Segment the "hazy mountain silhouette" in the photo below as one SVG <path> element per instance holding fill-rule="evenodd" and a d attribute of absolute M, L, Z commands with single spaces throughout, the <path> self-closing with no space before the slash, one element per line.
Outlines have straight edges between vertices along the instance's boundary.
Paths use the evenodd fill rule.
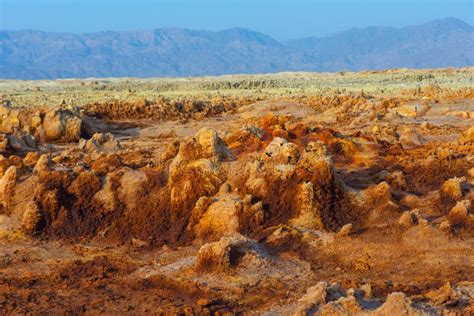
<path fill-rule="evenodd" d="M 237 73 L 264 73 L 282 71 L 328 71 L 397 68 L 402 67 L 418 68 L 460 66 L 472 66 L 474 62 L 474 27 L 457 19 L 449 18 L 420 25 L 401 28 L 379 27 L 357 28 L 322 38 L 304 38 L 281 43 L 266 35 L 246 29 L 238 28 L 215 32 L 167 28 L 150 31 L 106 32 L 83 34 L 53 33 L 30 30 L 22 31 L 0 31 L 0 78 L 29 79 L 88 77 L 113 77 L 134 76 L 138 77 L 215 75 Z"/>
<path fill-rule="evenodd" d="M 342 69 L 356 70 L 371 69 L 398 68 L 402 67 L 415 68 L 445 67 L 452 66 L 471 66 L 474 62 L 474 27 L 462 21 L 451 18 L 433 21 L 425 24 L 401 28 L 379 27 L 357 28 L 330 36 L 322 38 L 305 38 L 287 42 L 286 44 L 304 51 L 315 64 L 315 69 L 332 71 Z"/>

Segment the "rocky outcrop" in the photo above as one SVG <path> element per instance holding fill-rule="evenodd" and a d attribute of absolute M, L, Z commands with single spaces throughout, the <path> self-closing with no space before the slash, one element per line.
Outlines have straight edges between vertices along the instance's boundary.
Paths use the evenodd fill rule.
<path fill-rule="evenodd" d="M 130 169 L 124 169 L 120 171 L 122 174 L 119 181 L 120 186 L 117 191 L 117 197 L 126 208 L 132 212 L 141 207 L 137 202 L 136 197 L 141 195 L 139 194 L 144 191 L 144 186 L 148 179 L 147 175 L 143 171 Z M 106 183 L 104 187 L 107 193 L 108 184 Z"/>
<path fill-rule="evenodd" d="M 23 132 L 16 132 L 13 134 L 0 134 L 0 151 L 4 153 L 22 153 L 36 150 L 37 144 L 35 138 L 30 134 Z"/>
<path fill-rule="evenodd" d="M 428 222 L 422 215 L 420 211 L 421 210 L 415 209 L 412 210 L 403 212 L 399 219 L 398 224 L 404 227 L 409 227 L 421 224 L 427 224 Z"/>
<path fill-rule="evenodd" d="M 53 110 L 45 111 L 42 121 L 42 125 L 37 128 L 37 132 L 40 136 L 40 139 L 43 140 L 43 134 L 44 136 L 44 141 L 55 141 L 60 140 L 66 142 L 74 142 L 79 140 L 81 136 L 81 130 L 82 120 L 78 117 L 68 110 L 58 109 Z M 40 113 L 40 117 L 42 116 Z"/>
<path fill-rule="evenodd" d="M 298 148 L 295 144 L 288 142 L 285 138 L 275 137 L 272 141 L 265 149 L 262 158 L 263 161 L 268 162 L 279 165 L 283 165 L 287 164 L 292 165 L 296 164 L 300 156 Z"/>
<path fill-rule="evenodd" d="M 394 314 L 403 315 L 421 315 L 426 314 L 421 311 L 415 309 L 411 305 L 411 299 L 407 298 L 405 294 L 401 292 L 395 292 L 388 295 L 384 304 L 378 308 L 374 313 L 376 315 L 396 315 Z"/>
<path fill-rule="evenodd" d="M 463 200 L 458 202 L 457 202 L 455 206 L 452 208 L 447 216 L 448 217 L 448 221 L 451 226 L 458 225 L 462 226 L 467 224 L 468 223 L 470 219 L 470 215 L 472 208 L 472 202 L 469 200 Z M 474 221 L 474 216 L 472 220 L 470 221 Z"/>
<path fill-rule="evenodd" d="M 443 184 L 439 190 L 439 203 L 440 201 L 439 207 L 443 208 L 443 211 L 447 212 L 459 201 L 463 198 L 464 193 L 465 189 L 464 189 L 466 181 L 466 177 L 459 178 L 455 177 L 447 180 Z"/>
<path fill-rule="evenodd" d="M 294 304 L 293 315 L 386 315 L 427 315 L 448 313 L 447 306 L 466 306 L 472 300 L 472 293 L 468 292 L 472 289 L 472 284 L 467 284 L 464 286 L 452 287 L 450 283 L 447 283 L 439 289 L 432 290 L 423 294 L 409 297 L 403 292 L 393 292 L 387 295 L 383 303 L 378 300 L 372 299 L 371 294 L 370 285 L 365 285 L 358 289 L 353 289 L 343 290 L 337 282 L 330 285 L 323 281 L 316 285 L 308 288 L 305 294 Z M 428 310 L 425 302 L 420 304 L 420 300 L 427 301 L 431 304 Z"/>
<path fill-rule="evenodd" d="M 459 139 L 461 142 L 469 144 L 474 143 L 474 126 L 471 126 L 470 128 L 465 131 L 462 135 L 460 135 Z"/>
<path fill-rule="evenodd" d="M 11 199 L 14 194 L 15 187 L 17 180 L 18 174 L 16 166 L 10 166 L 7 170 L 3 176 L 0 181 L 0 205 L 3 206 L 3 213 L 10 213 L 9 206 Z"/>
<path fill-rule="evenodd" d="M 412 128 L 403 128 L 399 130 L 396 131 L 399 133 L 399 141 L 405 146 L 414 146 L 412 145 L 418 146 L 423 144 L 427 141 L 426 140 L 416 129 Z"/>
<path fill-rule="evenodd" d="M 336 209 L 337 205 L 333 203 L 336 197 L 342 197 L 344 193 L 342 185 L 334 174 L 332 160 L 324 144 L 315 142 L 309 143 L 301 154 L 295 144 L 289 142 L 285 139 L 276 137 L 265 149 L 260 160 L 248 164 L 246 168 L 246 177 L 245 184 L 246 192 L 256 199 L 261 200 L 263 204 L 268 205 L 268 217 L 271 221 L 276 219 L 280 220 L 288 220 L 294 225 L 303 227 L 332 229 L 346 223 L 339 222 L 343 218 L 338 218 Z"/>
<path fill-rule="evenodd" d="M 35 139 L 41 143 L 54 141 L 73 142 L 77 141 L 81 138 L 82 124 L 82 120 L 77 113 L 67 109 L 45 109 L 35 110 L 24 108 L 14 108 L 3 105 L 0 108 L 0 133 L 13 134 L 21 131 L 34 135 Z"/>
<path fill-rule="evenodd" d="M 101 189 L 93 195 L 94 202 L 101 206 L 100 208 L 103 213 L 107 213 L 112 212 L 119 206 L 119 202 L 117 196 L 117 188 L 119 184 L 119 180 L 117 178 L 117 173 L 109 173 L 101 179 L 102 185 Z M 128 194 L 124 194 L 125 196 Z"/>
<path fill-rule="evenodd" d="M 239 234 L 231 234 L 231 235 L 223 237 L 218 241 L 216 242 L 204 244 L 198 251 L 195 266 L 196 269 L 200 271 L 211 272 L 231 272 L 240 266 L 247 267 L 258 265 L 265 265 L 267 260 L 264 252 L 256 242 Z"/>
<path fill-rule="evenodd" d="M 22 221 L 21 223 L 22 227 L 28 234 L 32 235 L 36 233 L 41 230 L 43 224 L 44 218 L 43 212 L 39 208 L 37 204 L 33 201 L 29 202 L 24 210 L 22 217 Z"/>
<path fill-rule="evenodd" d="M 181 143 L 177 154 L 171 162 L 169 169 L 169 174 L 168 187 L 170 191 L 170 201 L 173 209 L 177 216 L 183 212 L 188 212 L 193 209 L 195 204 L 200 197 L 215 195 L 225 180 L 225 175 L 220 167 L 221 162 L 234 159 L 233 155 L 230 151 L 224 144 L 215 131 L 208 129 L 202 129 L 193 137 L 186 140 Z"/>
<path fill-rule="evenodd" d="M 298 300 L 297 305 L 293 314 L 295 316 L 304 316 L 310 314 L 314 314 L 318 309 L 320 305 L 324 305 L 326 302 L 327 289 L 328 285 L 326 282 L 321 282 L 307 289 L 306 293 Z"/>
<path fill-rule="evenodd" d="M 242 199 L 235 191 L 233 192 L 229 184 L 224 183 L 217 194 L 212 197 L 201 197 L 197 202 L 190 219 L 188 229 L 192 230 L 199 241 L 213 241 L 229 234 L 240 233 L 251 233 L 252 228 L 258 227 L 264 223 L 265 212 L 260 202 L 252 203 L 250 195 Z"/>
<path fill-rule="evenodd" d="M 79 149 L 83 150 L 90 153 L 107 153 L 105 154 L 113 153 L 117 153 L 121 148 L 120 142 L 110 133 L 95 133 L 89 140 L 81 139 L 79 142 Z"/>
<path fill-rule="evenodd" d="M 211 198 L 210 204 L 206 210 L 201 211 L 200 207 L 202 203 L 202 199 L 206 199 L 206 197 L 202 197 L 198 202 L 191 217 L 199 218 L 197 224 L 194 228 L 195 233 L 197 238 L 201 240 L 214 240 L 219 238 L 228 234 L 237 233 L 241 232 L 240 221 L 241 214 L 244 206 L 239 196 L 235 194 L 228 193 L 220 196 Z"/>

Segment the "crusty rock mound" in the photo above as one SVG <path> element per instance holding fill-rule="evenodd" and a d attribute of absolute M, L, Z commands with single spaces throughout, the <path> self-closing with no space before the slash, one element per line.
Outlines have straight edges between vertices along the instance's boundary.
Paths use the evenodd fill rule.
<path fill-rule="evenodd" d="M 265 257 L 265 253 L 255 241 L 247 238 L 239 234 L 231 234 L 228 236 L 222 237 L 219 241 L 205 244 L 198 250 L 195 268 L 200 271 L 215 272 L 231 272 L 240 265 L 247 267 L 255 265 L 264 265 L 266 261 Z"/>
<path fill-rule="evenodd" d="M 95 133 L 89 140 L 81 139 L 79 143 L 79 149 L 83 150 L 90 153 L 98 152 L 99 153 L 117 153 L 121 148 L 120 142 L 110 133 Z"/>
<path fill-rule="evenodd" d="M 246 105 L 255 102 L 255 98 L 234 98 L 222 96 L 224 97 L 216 97 L 209 101 L 189 99 L 185 98 L 178 100 L 170 100 L 163 98 L 155 100 L 124 101 L 120 100 L 101 102 L 97 102 L 86 105 L 85 110 L 88 115 L 94 117 L 112 119 L 143 119 L 166 120 L 175 119 L 186 120 L 191 118 L 200 119 L 205 117 L 214 116 L 233 111 L 242 105 Z"/>
<path fill-rule="evenodd" d="M 35 151 L 37 147 L 36 139 L 30 134 L 23 132 L 16 132 L 12 134 L 0 134 L 0 152 L 5 153 L 23 153 L 31 151 Z"/>
<path fill-rule="evenodd" d="M 329 284 L 323 281 L 307 289 L 306 293 L 297 301 L 294 308 L 293 315 L 394 315 L 428 315 L 449 313 L 447 308 L 451 305 L 468 305 L 472 299 L 472 294 L 470 291 L 472 284 L 461 285 L 455 288 L 448 283 L 436 290 L 433 290 L 421 295 L 409 297 L 403 292 L 393 292 L 387 295 L 385 301 L 381 302 L 371 298 L 370 285 L 363 286 L 358 289 L 353 289 L 343 290 L 338 283 Z M 424 300 L 428 300 L 432 305 L 428 307 L 427 305 L 422 303 Z"/>
<path fill-rule="evenodd" d="M 80 140 L 82 130 L 82 120 L 76 112 L 66 109 L 47 109 L 33 110 L 25 108 L 13 108 L 3 105 L 0 108 L 0 133 L 12 134 L 21 131 L 34 135 L 35 139 L 42 143 L 54 141 L 73 142 Z"/>

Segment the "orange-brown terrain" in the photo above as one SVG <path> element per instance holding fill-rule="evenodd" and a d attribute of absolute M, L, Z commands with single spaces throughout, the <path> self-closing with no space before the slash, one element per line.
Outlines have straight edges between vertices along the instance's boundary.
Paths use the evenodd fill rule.
<path fill-rule="evenodd" d="M 216 95 L 208 99 L 191 96 L 185 101 L 172 101 L 162 97 L 151 100 L 114 99 L 89 102 L 79 107 L 52 104 L 12 105 L 13 93 L 4 93 L 0 116 L 0 314 L 153 314 L 206 315 L 219 314 L 318 315 L 474 315 L 474 88 L 468 87 L 452 89 L 432 85 L 377 93 L 333 91 L 307 94 L 302 91 L 262 97 Z M 466 72 L 472 81 L 472 68 Z"/>

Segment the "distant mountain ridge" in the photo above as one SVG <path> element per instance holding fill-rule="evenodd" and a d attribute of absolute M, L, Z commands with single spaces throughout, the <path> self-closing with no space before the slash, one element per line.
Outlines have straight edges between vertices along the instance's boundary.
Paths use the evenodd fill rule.
<path fill-rule="evenodd" d="M 419 25 L 401 28 L 381 27 L 356 28 L 327 37 L 321 38 L 307 38 L 286 42 L 287 45 L 300 49 L 311 56 L 311 59 L 320 61 L 319 68 L 323 70 L 338 70 L 339 67 L 354 70 L 396 68 L 405 67 L 410 68 L 453 67 L 470 66 L 474 63 L 474 27 L 460 20 L 449 18 L 448 19 L 438 20 Z"/>
<path fill-rule="evenodd" d="M 83 34 L 53 33 L 29 30 L 23 31 L 0 31 L 0 79 L 40 79 L 102 77 L 149 77 L 217 75 L 239 73 L 266 73 L 284 71 L 319 71 L 364 70 L 406 67 L 413 68 L 457 67 L 474 65 L 474 27 L 458 19 L 448 18 L 419 25 L 401 28 L 381 27 L 356 28 L 329 36 L 319 38 L 311 37 L 289 41 L 282 43 L 264 34 L 243 28 L 235 28 L 217 32 L 167 28 L 147 31 L 105 32 Z"/>

